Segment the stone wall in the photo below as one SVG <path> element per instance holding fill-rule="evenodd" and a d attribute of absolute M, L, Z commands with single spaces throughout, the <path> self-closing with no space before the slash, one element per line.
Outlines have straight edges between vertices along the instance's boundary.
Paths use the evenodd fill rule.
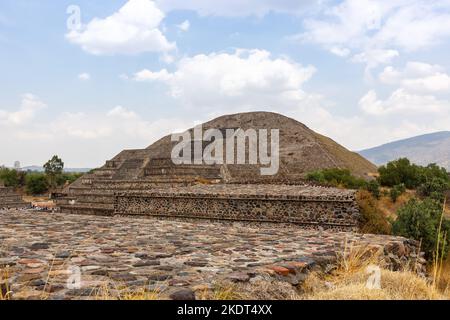
<path fill-rule="evenodd" d="M 15 192 L 13 188 L 9 188 L 1 186 L 0 187 L 0 208 L 23 208 L 29 206 L 30 204 L 23 201 L 20 195 L 19 195 Z"/>
<path fill-rule="evenodd" d="M 216 185 L 202 186 L 197 186 L 156 190 L 152 192 L 125 192 L 116 195 L 115 208 L 115 214 L 122 215 L 140 215 L 207 219 L 221 220 L 292 223 L 309 227 L 319 227 L 343 230 L 357 230 L 360 215 L 353 191 L 304 186 L 244 185 Z"/>

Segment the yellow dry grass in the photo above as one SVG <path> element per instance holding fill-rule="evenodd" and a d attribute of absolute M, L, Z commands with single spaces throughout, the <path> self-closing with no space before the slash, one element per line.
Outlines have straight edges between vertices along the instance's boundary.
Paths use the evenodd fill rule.
<path fill-rule="evenodd" d="M 386 269 L 380 255 L 381 251 L 371 248 L 357 248 L 349 247 L 338 259 L 338 263 L 336 268 L 331 274 L 327 275 L 320 273 L 312 273 L 307 279 L 302 287 L 304 294 L 302 298 L 309 300 L 435 300 L 450 299 L 450 295 L 447 282 L 444 289 L 435 285 L 430 281 L 408 270 L 394 272 Z M 379 267 L 380 275 L 380 288 L 371 288 L 368 284 L 369 275 L 368 268 L 369 266 Z"/>
<path fill-rule="evenodd" d="M 394 203 L 390 197 L 391 196 L 381 196 L 379 200 L 377 202 L 377 206 L 380 211 L 387 217 L 394 218 L 396 217 L 396 212 L 410 200 L 416 196 L 415 192 L 410 190 L 407 190 L 406 192 L 399 196 L 396 202 Z"/>

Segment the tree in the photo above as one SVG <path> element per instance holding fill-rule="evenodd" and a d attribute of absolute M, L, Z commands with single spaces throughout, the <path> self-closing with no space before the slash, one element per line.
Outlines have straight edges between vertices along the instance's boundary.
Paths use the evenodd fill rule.
<path fill-rule="evenodd" d="M 407 188 L 412 189 L 418 186 L 421 181 L 420 168 L 412 163 L 406 158 L 402 158 L 397 160 L 389 162 L 388 164 L 379 168 L 379 181 L 381 185 L 385 186 L 392 187 L 396 185 L 404 184 Z"/>
<path fill-rule="evenodd" d="M 0 168 L 0 181 L 2 181 L 6 187 L 18 187 L 19 185 L 19 176 L 17 171 L 15 170 L 10 169 L 6 168 L 2 168 L 1 170 Z"/>
<path fill-rule="evenodd" d="M 55 154 L 44 166 L 45 172 L 47 176 L 49 183 L 52 188 L 55 188 L 57 185 L 57 181 L 59 176 L 63 174 L 64 165 L 63 161 L 56 155 Z"/>
<path fill-rule="evenodd" d="M 428 258 L 433 258 L 436 253 L 437 244 L 440 243 L 440 247 L 445 249 L 444 255 L 448 254 L 450 235 L 450 220 L 443 219 L 441 231 L 439 234 L 439 228 L 441 224 L 443 205 L 438 201 L 431 199 L 426 199 L 422 201 L 416 199 L 412 199 L 397 211 L 397 220 L 393 224 L 393 231 L 395 235 L 411 238 L 421 241 L 422 249 L 426 254 Z"/>
<path fill-rule="evenodd" d="M 48 182 L 45 175 L 41 173 L 29 173 L 26 177 L 26 190 L 28 194 L 33 195 L 39 195 L 44 193 L 48 191 Z"/>

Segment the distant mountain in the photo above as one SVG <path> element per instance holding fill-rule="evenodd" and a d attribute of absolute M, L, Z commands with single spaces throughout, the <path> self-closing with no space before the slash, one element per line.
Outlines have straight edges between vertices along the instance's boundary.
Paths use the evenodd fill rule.
<path fill-rule="evenodd" d="M 450 131 L 444 131 L 413 137 L 408 139 L 396 141 L 373 148 L 358 152 L 364 157 L 378 165 L 382 165 L 390 161 L 405 157 L 409 159 L 414 163 L 421 165 L 427 165 L 431 163 L 435 163 L 450 170 Z"/>
<path fill-rule="evenodd" d="M 88 168 L 66 168 L 65 167 L 64 172 L 73 173 L 85 173 L 90 171 L 92 169 Z M 29 166 L 21 168 L 21 170 L 25 171 L 40 172 L 44 172 L 44 168 L 41 166 Z"/>

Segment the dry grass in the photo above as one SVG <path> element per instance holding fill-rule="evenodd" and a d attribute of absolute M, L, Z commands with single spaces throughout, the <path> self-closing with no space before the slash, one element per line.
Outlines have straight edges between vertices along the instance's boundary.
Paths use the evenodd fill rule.
<path fill-rule="evenodd" d="M 390 197 L 391 196 L 381 196 L 377 203 L 377 206 L 380 211 L 387 217 L 394 218 L 396 217 L 396 212 L 403 206 L 411 199 L 416 197 L 416 195 L 414 191 L 408 190 L 406 192 L 399 196 L 396 202 L 394 203 Z"/>
<path fill-rule="evenodd" d="M 3 268 L 5 269 L 0 269 L 0 301 L 3 300 L 10 300 L 11 298 L 11 294 L 9 280 L 10 277 L 8 268 Z"/>
<path fill-rule="evenodd" d="M 350 247 L 339 257 L 336 269 L 330 274 L 326 275 L 322 273 L 312 273 L 307 279 L 302 287 L 304 294 L 303 298 L 309 300 L 431 300 L 450 299 L 450 295 L 448 289 L 448 281 L 445 289 L 441 289 L 426 279 L 421 277 L 415 273 L 407 270 L 395 272 L 386 269 L 381 258 L 380 251 L 370 248 L 367 249 Z M 380 271 L 380 284 L 381 288 L 372 288 L 367 285 L 369 277 L 368 266 L 378 266 Z"/>
<path fill-rule="evenodd" d="M 137 301 L 140 300 L 144 301 L 155 300 L 162 300 L 163 298 L 161 294 L 161 288 L 156 288 L 153 290 L 148 290 L 146 286 L 138 289 L 131 290 L 127 288 L 123 285 L 119 285 L 116 283 L 110 283 L 105 285 L 94 291 L 91 297 L 94 300 L 105 300 L 109 301 L 114 300 L 129 301 L 133 300 Z"/>
<path fill-rule="evenodd" d="M 371 289 L 366 286 L 368 274 L 362 270 L 346 277 L 344 280 L 340 279 L 332 282 L 326 282 L 316 275 L 310 276 L 304 286 L 306 292 L 305 299 L 312 300 L 427 300 L 450 299 L 450 296 L 446 295 L 435 288 L 424 279 L 411 272 L 406 271 L 402 272 L 394 272 L 383 269 L 381 271 L 381 289 Z"/>

